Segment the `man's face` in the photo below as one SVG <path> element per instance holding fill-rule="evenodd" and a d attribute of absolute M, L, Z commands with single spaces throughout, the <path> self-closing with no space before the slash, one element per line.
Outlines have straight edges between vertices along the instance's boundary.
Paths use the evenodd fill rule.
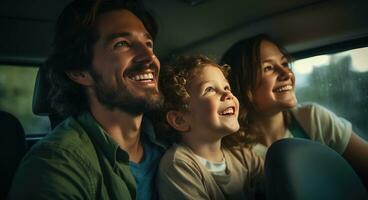
<path fill-rule="evenodd" d="M 160 67 L 159 61 L 153 51 L 153 41 L 140 19 L 131 12 L 123 9 L 109 12 L 99 16 L 97 23 L 97 30 L 99 34 L 99 38 L 93 49 L 93 68 L 90 73 L 94 79 L 94 90 L 96 97 L 100 103 L 111 109 L 118 109 L 133 114 L 139 114 L 158 107 L 162 104 L 162 99 L 158 89 L 158 78 Z"/>

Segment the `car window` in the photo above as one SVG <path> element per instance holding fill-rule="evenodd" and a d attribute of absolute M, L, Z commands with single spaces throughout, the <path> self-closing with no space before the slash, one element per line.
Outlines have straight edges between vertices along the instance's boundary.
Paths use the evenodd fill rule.
<path fill-rule="evenodd" d="M 32 102 L 34 87 L 35 82 L 38 68 L 34 67 L 24 66 L 20 66 L 0 65 L 0 109 L 8 112 L 14 115 L 19 119 L 25 130 L 26 134 L 36 134 L 45 133 L 50 130 L 50 126 L 49 121 L 47 117 L 43 117 L 37 116 L 32 113 Z"/>
<path fill-rule="evenodd" d="M 296 76 L 296 94 L 299 102 L 316 102 L 328 108 L 338 115 L 352 122 L 354 131 L 366 139 L 368 136 L 368 122 L 367 124 L 368 113 L 368 48 L 366 47 L 341 52 L 332 54 L 321 55 L 294 61 L 293 70 Z"/>

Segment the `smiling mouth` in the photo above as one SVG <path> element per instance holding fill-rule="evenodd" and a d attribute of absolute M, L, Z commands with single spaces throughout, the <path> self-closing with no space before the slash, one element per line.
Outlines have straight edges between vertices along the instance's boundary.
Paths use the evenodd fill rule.
<path fill-rule="evenodd" d="M 280 87 L 273 90 L 273 92 L 275 92 L 279 93 L 289 91 L 293 89 L 293 86 L 291 85 L 287 85 Z"/>
<path fill-rule="evenodd" d="M 130 79 L 135 81 L 139 81 L 146 82 L 154 81 L 154 76 L 153 72 L 150 72 L 146 73 L 142 73 L 129 76 Z"/>
<path fill-rule="evenodd" d="M 235 107 L 232 106 L 227 108 L 218 114 L 221 114 L 219 115 L 225 116 L 234 115 L 235 113 Z"/>

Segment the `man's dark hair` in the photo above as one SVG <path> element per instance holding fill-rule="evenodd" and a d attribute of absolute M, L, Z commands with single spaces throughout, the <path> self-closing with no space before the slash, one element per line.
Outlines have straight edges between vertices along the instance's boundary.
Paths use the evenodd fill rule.
<path fill-rule="evenodd" d="M 99 34 L 96 26 L 97 18 L 102 14 L 116 10 L 125 9 L 130 11 L 140 19 L 151 36 L 155 38 L 157 31 L 157 25 L 153 18 L 143 7 L 143 5 L 136 0 L 75 0 L 65 7 L 58 19 L 56 27 L 52 53 L 48 58 L 45 65 L 47 71 L 47 75 L 51 85 L 49 96 L 52 108 L 60 115 L 64 117 L 71 115 L 75 115 L 85 111 L 89 110 L 89 103 L 86 92 L 84 87 L 74 82 L 67 77 L 65 71 L 88 71 L 92 70 L 93 46 L 99 38 Z"/>

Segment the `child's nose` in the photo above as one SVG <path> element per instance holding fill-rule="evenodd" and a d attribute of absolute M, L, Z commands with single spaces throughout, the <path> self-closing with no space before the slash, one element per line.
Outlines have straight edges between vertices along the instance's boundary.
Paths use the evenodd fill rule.
<path fill-rule="evenodd" d="M 229 100 L 233 99 L 233 94 L 229 91 L 224 91 L 222 97 L 221 95 L 221 99 L 222 101 Z"/>

